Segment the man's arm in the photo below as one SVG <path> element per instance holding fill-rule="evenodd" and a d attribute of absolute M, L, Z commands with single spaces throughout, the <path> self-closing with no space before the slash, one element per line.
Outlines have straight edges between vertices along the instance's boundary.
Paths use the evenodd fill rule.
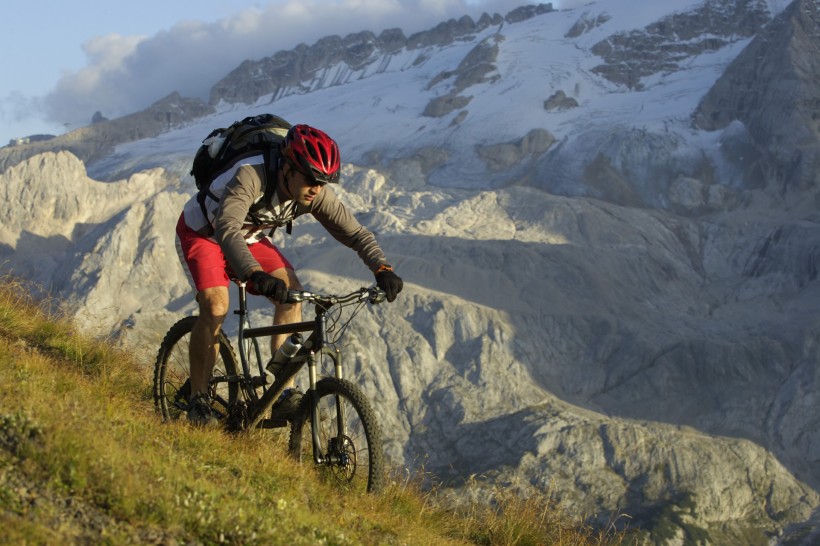
<path fill-rule="evenodd" d="M 383 252 L 372 233 L 366 228 L 360 224 L 333 192 L 329 186 L 325 187 L 312 206 L 311 213 L 334 238 L 346 246 L 355 250 L 361 259 L 372 272 L 376 273 L 381 266 L 388 263 Z"/>
<path fill-rule="evenodd" d="M 234 272 L 243 280 L 247 279 L 251 273 L 260 269 L 259 263 L 254 259 L 248 248 L 243 228 L 246 217 L 251 206 L 262 193 L 262 174 L 258 166 L 244 165 L 238 169 L 234 178 L 226 185 L 214 222 L 214 237 L 222 249 L 229 264 Z"/>

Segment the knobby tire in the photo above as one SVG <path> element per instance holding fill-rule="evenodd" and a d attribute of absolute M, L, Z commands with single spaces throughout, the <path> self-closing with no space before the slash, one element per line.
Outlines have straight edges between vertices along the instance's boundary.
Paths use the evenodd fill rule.
<path fill-rule="evenodd" d="M 374 492 L 381 490 L 384 484 L 384 459 L 381 433 L 372 407 L 358 386 L 346 380 L 326 376 L 317 382 L 316 391 L 319 398 L 320 420 L 320 448 L 322 455 L 344 453 L 345 463 L 326 463 L 319 466 L 329 480 L 343 486 Z M 298 462 L 313 462 L 313 442 L 311 422 L 311 399 L 309 391 L 303 398 L 297 414 L 291 426 L 289 445 L 289 452 Z M 344 407 L 346 434 L 340 441 L 337 423 L 339 403 Z"/>
<path fill-rule="evenodd" d="M 181 319 L 171 327 L 164 337 L 158 352 L 154 370 L 153 389 L 154 402 L 157 410 L 165 421 L 176 420 L 184 415 L 183 400 L 187 401 L 189 390 L 190 365 L 188 360 L 191 332 L 197 319 L 196 315 Z M 228 406 L 236 401 L 239 387 L 236 382 L 217 381 L 218 379 L 236 375 L 238 367 L 237 360 L 231 345 L 224 332 L 220 331 L 218 338 L 220 348 L 214 368 L 209 389 L 212 400 L 212 406 L 219 417 L 224 418 L 227 413 Z"/>

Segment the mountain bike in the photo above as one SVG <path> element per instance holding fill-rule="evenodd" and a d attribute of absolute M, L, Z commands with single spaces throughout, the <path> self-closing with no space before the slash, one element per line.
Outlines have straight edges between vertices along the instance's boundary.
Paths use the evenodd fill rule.
<path fill-rule="evenodd" d="M 341 353 L 336 344 L 354 317 L 366 303 L 377 304 L 385 301 L 385 293 L 376 287 L 362 288 L 341 296 L 290 290 L 288 303 L 304 302 L 313 304 L 314 318 L 309 321 L 252 328 L 248 316 L 246 283 L 234 279 L 238 292 L 238 332 L 236 338 L 239 356 L 238 360 L 228 336 L 221 329 L 218 336 L 219 352 L 209 383 L 209 392 L 214 412 L 226 430 L 235 432 L 263 428 L 290 427 L 288 452 L 300 462 L 311 461 L 332 480 L 348 487 L 374 492 L 382 488 L 384 477 L 384 460 L 380 430 L 373 410 L 367 398 L 357 385 L 344 378 Z M 180 320 L 169 329 L 159 348 L 154 371 L 153 395 L 156 408 L 166 422 L 184 417 L 187 410 L 190 388 L 188 351 L 191 331 L 198 317 L 190 315 Z M 271 382 L 258 339 L 281 334 L 291 334 L 302 333 L 306 339 Z M 272 410 L 281 398 L 288 384 L 307 365 L 309 385 L 293 417 L 287 420 L 271 418 Z"/>

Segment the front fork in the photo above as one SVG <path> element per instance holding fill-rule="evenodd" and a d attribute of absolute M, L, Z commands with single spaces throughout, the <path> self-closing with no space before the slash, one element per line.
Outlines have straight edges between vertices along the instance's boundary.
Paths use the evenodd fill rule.
<path fill-rule="evenodd" d="M 319 464 L 338 464 L 343 463 L 338 453 L 331 453 L 330 447 L 336 442 L 342 441 L 347 436 L 344 427 L 345 420 L 344 407 L 340 398 L 336 396 L 336 436 L 328 439 L 327 454 L 323 454 L 319 432 L 321 420 L 319 404 L 320 398 L 317 388 L 318 364 L 325 355 L 333 361 L 334 369 L 334 374 L 337 379 L 342 379 L 342 361 L 340 352 L 337 348 L 326 347 L 321 349 L 317 358 L 316 353 L 311 352 L 308 358 L 308 367 L 310 387 L 308 393 L 310 397 L 311 423 L 314 463 Z"/>

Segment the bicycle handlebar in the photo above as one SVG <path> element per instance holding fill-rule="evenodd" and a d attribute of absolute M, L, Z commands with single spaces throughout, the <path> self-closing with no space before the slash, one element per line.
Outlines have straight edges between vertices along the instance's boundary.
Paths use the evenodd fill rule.
<path fill-rule="evenodd" d="M 382 290 L 376 287 L 363 287 L 355 291 L 345 295 L 326 295 L 305 291 L 289 290 L 287 303 L 295 303 L 307 301 L 327 307 L 357 301 L 368 301 L 372 304 L 378 304 L 386 301 L 386 293 Z"/>

